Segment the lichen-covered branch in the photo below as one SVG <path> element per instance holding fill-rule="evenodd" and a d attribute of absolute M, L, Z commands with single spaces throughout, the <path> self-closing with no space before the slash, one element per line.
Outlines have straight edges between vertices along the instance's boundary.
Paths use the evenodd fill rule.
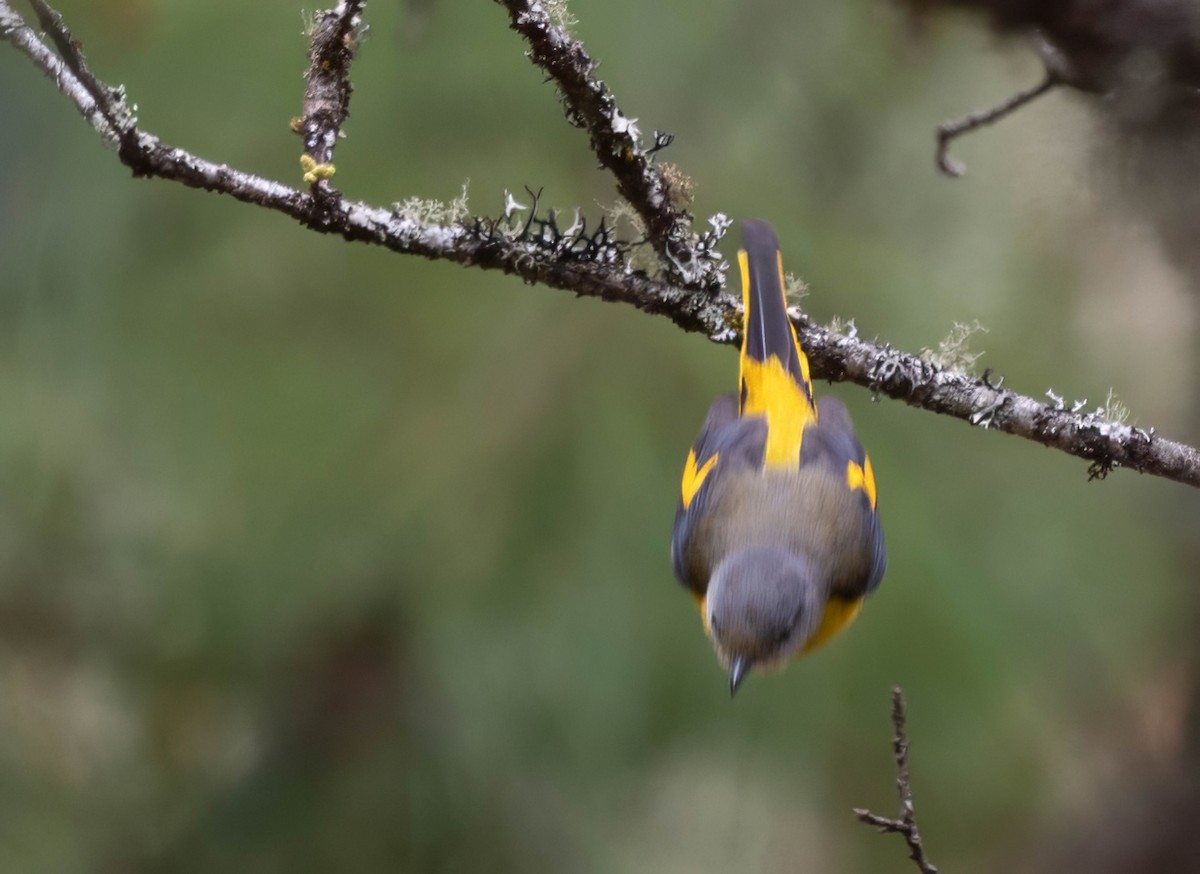
<path fill-rule="evenodd" d="M 923 874 L 937 874 L 938 868 L 930 862 L 925 851 L 916 817 L 908 766 L 908 742 L 906 734 L 906 706 L 902 690 L 898 687 L 892 691 L 892 719 L 894 727 L 893 750 L 897 772 L 897 789 L 900 801 L 901 816 L 894 819 L 878 815 L 867 809 L 857 808 L 853 811 L 861 822 L 878 827 L 882 833 L 897 833 L 903 835 L 910 851 L 910 858 Z"/>
<path fill-rule="evenodd" d="M 164 143 L 135 125 L 121 90 L 97 82 L 90 88 L 77 72 L 88 68 L 76 41 L 55 41 L 69 60 L 57 56 L 13 10 L 9 0 L 0 0 L 0 36 L 26 55 L 76 107 L 135 176 L 162 178 L 283 213 L 311 230 L 384 247 L 393 251 L 518 275 L 524 280 L 633 306 L 666 317 L 685 330 L 702 333 L 718 343 L 739 342 L 740 302 L 730 295 L 654 279 L 629 268 L 604 226 L 590 235 L 575 224 L 560 231 L 551 214 L 539 219 L 536 204 L 524 212 L 511 200 L 499 218 L 475 218 L 448 225 L 436 224 L 400 206 L 389 209 L 350 200 L 333 191 L 321 196 L 216 163 Z M 1107 419 L 1101 410 L 1086 411 L 1052 396 L 1049 404 L 1007 389 L 990 379 L 944 368 L 916 356 L 848 334 L 837 334 L 796 317 L 796 327 L 817 379 L 851 382 L 910 405 L 1025 438 L 1087 460 L 1091 477 L 1101 477 L 1120 466 L 1200 488 L 1200 450 Z"/>
<path fill-rule="evenodd" d="M 121 98 L 115 94 L 112 99 L 95 85 L 82 54 L 74 44 L 59 14 L 39 0 L 32 3 L 42 24 L 62 53 L 63 59 L 58 57 L 25 22 L 7 1 L 0 2 L 0 36 L 29 57 L 36 67 L 53 80 L 57 88 L 72 101 L 85 120 L 100 134 L 106 145 L 116 149 L 119 143 L 120 132 L 110 115 L 110 103 Z"/>
<path fill-rule="evenodd" d="M 819 327 L 798 325 L 797 330 L 809 356 L 813 374 L 823 379 L 850 381 L 916 407 L 965 420 L 970 424 L 1023 437 L 1089 461 L 1089 478 L 1102 479 L 1115 468 L 1122 467 L 1200 487 L 1200 449 L 1158 437 L 1153 428 L 1142 429 L 1108 419 L 1103 408 L 1086 409 L 1083 402 L 1068 404 L 1048 390 L 1049 404 L 1007 389 L 990 379 L 990 371 L 981 377 L 940 367 L 920 357 L 853 337 L 833 334 Z"/>
<path fill-rule="evenodd" d="M 692 215 L 673 205 L 670 183 L 653 161 L 654 153 L 670 142 L 670 136 L 656 132 L 651 148 L 643 147 L 636 120 L 623 114 L 608 86 L 594 75 L 596 64 L 579 42 L 552 20 L 540 0 L 496 0 L 509 11 L 511 27 L 528 41 L 530 59 L 557 84 L 568 120 L 589 134 L 591 147 L 603 167 L 613 174 L 620 194 L 633 206 L 645 227 L 647 238 L 666 265 L 669 279 L 690 288 L 716 290 L 723 286 L 724 263 L 715 246 L 726 228 L 718 222 L 713 231 L 698 236 L 691 231 Z"/>
<path fill-rule="evenodd" d="M 328 194 L 330 187 L 327 179 L 334 174 L 333 153 L 343 125 L 349 113 L 349 102 L 353 88 L 349 76 L 349 67 L 354 55 L 362 23 L 362 13 L 367 0 L 341 0 L 335 8 L 315 15 L 312 24 L 309 66 L 305 74 L 306 87 L 302 115 L 293 121 L 293 128 L 304 140 L 301 164 L 304 171 L 304 181 L 314 186 L 314 192 Z"/>

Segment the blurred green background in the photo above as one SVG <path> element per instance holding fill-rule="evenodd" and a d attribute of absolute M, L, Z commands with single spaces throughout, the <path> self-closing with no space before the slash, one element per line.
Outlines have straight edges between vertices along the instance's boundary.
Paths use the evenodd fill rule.
<path fill-rule="evenodd" d="M 894 813 L 889 689 L 907 690 L 916 803 L 931 855 L 945 872 L 1032 870 L 1058 846 L 1099 827 L 1115 789 L 1179 761 L 1191 683 L 1195 572 L 1180 543 L 1194 537 L 1195 495 L 1184 487 L 1123 472 L 1090 484 L 1083 461 L 840 386 L 823 386 L 848 402 L 876 469 L 890 557 L 887 579 L 850 633 L 781 674 L 752 679 L 733 704 L 692 605 L 670 574 L 668 541 L 682 459 L 712 396 L 734 385 L 735 354 L 632 309 L 310 234 L 281 216 L 161 181 L 135 181 L 43 76 L 7 45 L 0 46 L 0 678 L 0 872 L 300 871 L 897 872 L 912 870 L 899 837 L 879 837 L 853 820 L 854 805 Z M 956 148 L 970 174 L 952 183 L 932 168 L 935 123 L 1038 80 L 1037 61 L 961 17 L 918 33 L 887 3 L 571 0 L 576 27 L 629 116 L 678 136 L 666 154 L 696 180 L 695 213 L 770 219 L 816 319 L 854 318 L 859 332 L 916 352 L 975 319 L 989 329 L 971 344 L 1018 391 L 1103 401 L 1111 387 L 1141 423 L 1195 443 L 1194 299 L 1147 224 L 1113 192 L 1114 166 L 1095 153 L 1103 134 L 1088 102 L 1058 93 Z M 544 187 L 546 205 L 598 213 L 615 192 L 494 3 L 372 2 L 335 183 L 349 196 L 384 205 L 413 196 L 451 200 L 468 179 L 472 213 L 498 214 L 504 190 Z M 306 48 L 300 7 L 281 1 L 64 0 L 59 4 L 101 78 L 126 85 L 145 129 L 212 160 L 300 185 L 299 143 L 287 123 L 300 109 Z"/>

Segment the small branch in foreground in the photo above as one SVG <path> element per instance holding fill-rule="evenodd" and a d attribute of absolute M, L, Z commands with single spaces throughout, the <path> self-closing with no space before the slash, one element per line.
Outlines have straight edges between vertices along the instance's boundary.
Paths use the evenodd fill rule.
<path fill-rule="evenodd" d="M 897 686 L 892 692 L 892 719 L 895 731 L 893 742 L 893 748 L 897 771 L 897 789 L 900 800 L 901 816 L 897 819 L 879 816 L 868 809 L 856 808 L 853 812 L 861 822 L 878 827 L 882 833 L 897 833 L 903 835 L 910 851 L 910 857 L 923 874 L 937 874 L 938 868 L 929 861 L 925 852 L 916 818 L 908 767 L 908 744 L 905 727 L 906 719 L 906 706 L 902 690 Z"/>
<path fill-rule="evenodd" d="M 529 58 L 557 84 L 569 122 L 587 131 L 592 149 L 603 167 L 614 175 L 619 192 L 634 208 L 645 227 L 647 238 L 666 265 L 671 280 L 688 288 L 715 290 L 723 288 L 725 263 L 715 247 L 728 224 L 714 223 L 713 230 L 699 236 L 691 232 L 692 215 L 673 206 L 671 185 L 653 161 L 654 154 L 672 141 L 670 135 L 656 132 L 651 148 L 643 148 L 636 120 L 623 114 L 606 84 L 593 75 L 596 65 L 581 43 L 552 21 L 542 4 L 536 0 L 496 0 L 510 12 L 510 26 L 529 42 Z"/>
<path fill-rule="evenodd" d="M 998 121 L 1041 96 L 1060 84 L 1060 78 L 1053 72 L 1048 72 L 1042 82 L 1030 88 L 1020 91 L 1001 103 L 988 109 L 977 111 L 960 118 L 940 124 L 937 129 L 937 148 L 935 158 L 938 169 L 944 174 L 952 178 L 961 177 L 966 171 L 966 166 L 949 155 L 949 147 L 952 141 L 962 135 Z"/>
<path fill-rule="evenodd" d="M 313 186 L 313 192 L 328 195 L 332 190 L 327 180 L 335 171 L 332 161 L 337 140 L 341 135 L 341 127 L 349 113 L 349 102 L 353 90 L 349 77 L 349 67 L 353 58 L 362 25 L 361 16 L 367 0 L 341 0 L 335 8 L 317 14 L 313 17 L 309 57 L 310 63 L 305 75 L 306 86 L 302 115 L 291 123 L 293 130 L 303 138 L 304 146 L 301 161 L 305 181 Z"/>
<path fill-rule="evenodd" d="M 347 240 L 383 246 L 392 251 L 518 275 L 527 283 L 538 283 L 606 300 L 625 302 L 647 312 L 664 315 L 684 330 L 703 333 L 716 343 L 740 343 L 741 304 L 734 296 L 670 284 L 630 270 L 621 260 L 601 257 L 609 248 L 602 246 L 592 256 L 578 250 L 567 232 L 545 234 L 531 222 L 519 233 L 507 227 L 508 209 L 502 219 L 474 218 L 446 226 L 427 221 L 400 208 L 388 209 L 346 199 L 333 191 L 327 199 L 213 162 L 167 144 L 134 126 L 121 90 L 102 84 L 90 90 L 73 70 L 87 69 L 77 43 L 67 41 L 68 63 L 58 57 L 13 10 L 9 0 L 0 0 L 0 36 L 28 57 L 74 105 L 135 176 L 163 178 L 286 214 L 313 231 L 339 234 Z M 851 382 L 913 406 L 1031 440 L 1089 461 L 1089 475 L 1098 479 L 1119 466 L 1200 488 L 1200 450 L 1106 418 L 1053 398 L 1050 405 L 1006 389 L 988 379 L 943 367 L 909 353 L 816 326 L 800 315 L 793 320 L 809 359 L 813 378 Z M 128 117 L 128 129 L 114 129 Z"/>

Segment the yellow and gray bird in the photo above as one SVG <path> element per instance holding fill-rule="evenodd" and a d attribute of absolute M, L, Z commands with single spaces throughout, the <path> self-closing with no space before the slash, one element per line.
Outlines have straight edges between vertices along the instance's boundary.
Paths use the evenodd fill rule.
<path fill-rule="evenodd" d="M 775 233 L 768 223 L 751 219 L 742 224 L 744 249 L 739 252 L 744 311 L 739 393 L 716 397 L 686 460 L 672 538 L 672 562 L 676 576 L 693 594 L 717 657 L 728 672 L 732 695 L 750 672 L 779 667 L 827 642 L 856 618 L 865 597 L 879 585 L 887 562 L 878 514 L 876 488 L 871 463 L 856 436 L 845 404 L 828 395 L 814 405 L 808 362 L 787 314 L 781 255 Z"/>

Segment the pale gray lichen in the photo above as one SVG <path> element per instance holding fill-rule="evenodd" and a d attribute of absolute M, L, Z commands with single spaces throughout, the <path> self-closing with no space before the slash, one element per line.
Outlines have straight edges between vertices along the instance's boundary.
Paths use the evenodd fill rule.
<path fill-rule="evenodd" d="M 967 342 L 974 334 L 988 332 L 977 320 L 970 323 L 955 322 L 948 336 L 940 341 L 936 350 L 923 348 L 918 356 L 924 361 L 944 369 L 972 373 L 975 365 L 983 353 L 971 351 Z"/>
<path fill-rule="evenodd" d="M 311 12 L 301 9 L 300 14 L 302 21 L 302 35 L 307 39 L 311 39 L 317 27 L 321 20 L 323 13 L 319 11 Z"/>
<path fill-rule="evenodd" d="M 1119 400 L 1111 387 L 1108 391 L 1106 400 L 1102 414 L 1107 421 L 1118 425 L 1122 425 L 1126 423 L 1130 415 L 1130 411 L 1126 405 Z"/>
<path fill-rule="evenodd" d="M 626 259 L 626 265 L 633 270 L 652 276 L 661 272 L 664 266 L 662 261 L 646 237 L 646 226 L 641 216 L 627 200 L 621 198 L 609 205 L 598 204 L 604 212 L 605 219 L 618 239 L 632 239 Z"/>
<path fill-rule="evenodd" d="M 809 291 L 809 287 L 805 281 L 795 274 L 791 273 L 785 273 L 784 279 L 785 289 L 785 296 L 789 306 L 799 306 L 800 302 L 806 297 Z"/>
<path fill-rule="evenodd" d="M 637 119 L 628 117 L 623 114 L 619 108 L 614 107 L 612 111 L 611 120 L 611 124 L 613 132 L 619 135 L 626 135 L 633 141 L 635 148 L 640 148 L 640 130 L 637 125 Z"/>
<path fill-rule="evenodd" d="M 843 336 L 853 339 L 857 337 L 857 327 L 854 319 L 850 319 L 843 321 L 841 317 L 834 315 L 827 327 L 827 331 L 831 334 L 837 336 Z"/>
<path fill-rule="evenodd" d="M 517 212 L 522 212 L 528 209 L 528 206 L 517 201 L 510 191 L 505 188 L 504 195 L 505 200 L 502 217 L 504 223 L 510 223 Z"/>
<path fill-rule="evenodd" d="M 461 222 L 469 215 L 468 198 L 469 179 L 464 181 L 459 196 L 448 202 L 412 197 L 392 205 L 392 213 L 400 218 L 424 224 L 452 225 Z"/>
<path fill-rule="evenodd" d="M 567 0 L 542 0 L 541 5 L 546 16 L 552 25 L 568 32 L 579 20 L 569 11 Z"/>

